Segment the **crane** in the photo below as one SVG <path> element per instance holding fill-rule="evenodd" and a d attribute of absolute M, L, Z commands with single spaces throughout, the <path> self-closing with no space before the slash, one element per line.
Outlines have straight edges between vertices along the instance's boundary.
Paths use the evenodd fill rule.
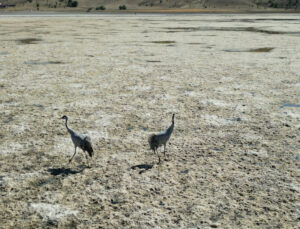
<path fill-rule="evenodd" d="M 159 158 L 159 164 L 160 162 L 160 157 L 157 151 L 157 150 L 160 146 L 164 145 L 164 157 L 165 155 L 166 149 L 166 145 L 168 141 L 169 140 L 174 128 L 174 122 L 175 114 L 173 114 L 172 117 L 172 124 L 163 132 L 157 134 L 153 134 L 149 137 L 148 141 L 149 141 L 150 148 L 154 151 L 155 154 L 156 152 Z"/>
<path fill-rule="evenodd" d="M 80 134 L 76 133 L 76 132 L 69 128 L 67 123 L 68 121 L 68 117 L 64 115 L 61 119 L 64 119 L 65 121 L 65 125 L 70 135 L 75 148 L 75 151 L 72 157 L 70 158 L 69 162 L 70 164 L 72 160 L 76 153 L 76 151 L 77 147 L 78 147 L 83 150 L 84 154 L 87 150 L 89 156 L 92 157 L 94 153 L 93 150 L 91 140 L 92 139 L 88 136 L 87 136 Z M 85 155 L 88 162 L 88 157 L 86 153 Z"/>

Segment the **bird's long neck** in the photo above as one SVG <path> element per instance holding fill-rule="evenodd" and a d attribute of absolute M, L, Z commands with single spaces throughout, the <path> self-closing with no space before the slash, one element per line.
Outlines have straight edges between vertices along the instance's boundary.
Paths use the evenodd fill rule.
<path fill-rule="evenodd" d="M 170 136 L 172 132 L 173 132 L 174 126 L 174 120 L 172 120 L 172 124 L 170 126 L 167 130 L 167 132 Z"/>
<path fill-rule="evenodd" d="M 73 132 L 68 126 L 67 121 L 69 120 L 65 119 L 65 125 L 67 129 L 70 134 L 73 134 Z"/>

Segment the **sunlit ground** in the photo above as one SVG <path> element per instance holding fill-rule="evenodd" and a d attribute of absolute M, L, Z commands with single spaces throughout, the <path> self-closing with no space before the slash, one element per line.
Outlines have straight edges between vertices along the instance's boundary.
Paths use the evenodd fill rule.
<path fill-rule="evenodd" d="M 299 223 L 299 201 L 300 105 L 300 17 L 296 14 L 258 14 L 154 15 L 46 15 L 0 16 L 0 126 L 0 220 L 3 227 L 48 227 L 111 228 L 196 228 L 246 228 L 264 227 L 293 228 Z M 85 156 L 80 149 L 71 165 L 67 164 L 74 151 L 73 144 L 60 117 L 65 115 L 69 116 L 69 125 L 73 130 L 91 136 L 96 156 L 90 162 L 92 168 L 86 168 Z M 148 147 L 148 135 L 166 129 L 171 123 L 171 113 L 175 113 L 175 128 L 162 163 L 157 166 L 158 158 Z"/>

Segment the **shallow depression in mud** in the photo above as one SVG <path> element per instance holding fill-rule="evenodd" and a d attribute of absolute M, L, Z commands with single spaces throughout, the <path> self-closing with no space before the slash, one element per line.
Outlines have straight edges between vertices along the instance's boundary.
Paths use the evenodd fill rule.
<path fill-rule="evenodd" d="M 41 41 L 42 41 L 42 39 L 36 38 L 23 38 L 25 39 L 21 39 L 15 40 L 20 44 L 24 44 L 22 45 L 31 44 L 36 44 Z"/>
<path fill-rule="evenodd" d="M 48 64 L 53 65 L 51 64 L 55 65 L 62 64 L 67 64 L 61 61 L 36 61 L 30 60 L 32 61 L 25 61 L 24 64 L 29 65 L 50 65 Z"/>
<path fill-rule="evenodd" d="M 224 50 L 222 51 L 229 52 L 246 52 L 261 53 L 265 53 L 270 52 L 275 48 L 269 47 L 263 47 L 265 48 L 260 48 L 250 49 L 244 50 L 230 49 Z"/>
<path fill-rule="evenodd" d="M 286 107 L 299 108 L 300 108 L 300 104 L 294 104 L 288 103 L 284 103 L 281 107 L 281 108 Z"/>

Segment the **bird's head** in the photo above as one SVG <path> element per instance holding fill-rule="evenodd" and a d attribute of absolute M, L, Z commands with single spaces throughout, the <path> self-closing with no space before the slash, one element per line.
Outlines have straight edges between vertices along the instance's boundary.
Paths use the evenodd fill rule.
<path fill-rule="evenodd" d="M 69 120 L 68 119 L 68 117 L 64 115 L 64 116 L 61 117 L 61 119 Z"/>

